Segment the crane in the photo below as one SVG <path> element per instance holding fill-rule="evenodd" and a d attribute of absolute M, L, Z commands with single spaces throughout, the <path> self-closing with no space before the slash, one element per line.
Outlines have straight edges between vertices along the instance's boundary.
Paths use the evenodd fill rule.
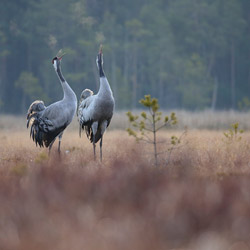
<path fill-rule="evenodd" d="M 57 137 L 59 138 L 58 151 L 60 155 L 60 148 L 62 136 L 65 129 L 71 122 L 76 112 L 77 104 L 77 98 L 74 92 L 66 81 L 62 74 L 61 69 L 61 62 L 62 58 L 65 54 L 60 49 L 56 56 L 52 59 L 52 63 L 58 77 L 61 83 L 64 95 L 62 100 L 56 102 L 46 107 L 43 101 L 39 100 L 34 101 L 30 106 L 27 113 L 27 129 L 30 125 L 30 135 L 35 143 L 41 147 L 49 147 L 49 154 L 51 149 L 51 148 Z"/>
<path fill-rule="evenodd" d="M 99 73 L 100 81 L 100 85 L 98 93 L 94 95 L 92 91 L 88 89 L 83 90 L 81 94 L 80 100 L 77 113 L 79 124 L 79 134 L 81 137 L 81 129 L 85 130 L 86 134 L 90 141 L 93 145 L 94 159 L 96 160 L 96 144 L 100 139 L 100 161 L 102 161 L 102 150 L 103 136 L 106 129 L 109 125 L 113 114 L 115 102 L 111 88 L 103 70 L 103 59 L 102 46 L 101 44 L 96 60 L 97 66 Z"/>

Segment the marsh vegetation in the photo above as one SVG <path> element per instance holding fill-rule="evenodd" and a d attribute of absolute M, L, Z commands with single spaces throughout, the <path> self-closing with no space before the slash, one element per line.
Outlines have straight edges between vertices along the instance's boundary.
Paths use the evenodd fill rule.
<path fill-rule="evenodd" d="M 47 149 L 36 148 L 30 139 L 28 131 L 19 127 L 22 121 L 18 121 L 15 130 L 8 125 L 0 130 L 0 201 L 0 249 L 59 249 L 82 249 L 83 245 L 87 249 L 197 249 L 248 249 L 250 228 L 249 215 L 250 208 L 249 195 L 250 184 L 249 180 L 250 168 L 250 133 L 245 130 L 241 140 L 234 143 L 225 143 L 223 131 L 203 130 L 189 130 L 183 140 L 185 145 L 172 153 L 171 162 L 166 166 L 162 160 L 160 168 L 156 169 L 150 151 L 151 145 L 136 142 L 124 129 L 110 129 L 104 137 L 103 164 L 92 160 L 92 147 L 86 138 L 79 138 L 73 124 L 65 133 L 62 145 L 62 156 L 58 158 L 56 150 L 52 150 L 52 156 L 48 158 Z M 170 131 L 164 130 L 159 133 L 160 138 L 168 137 L 173 133 L 180 134 L 181 130 Z"/>

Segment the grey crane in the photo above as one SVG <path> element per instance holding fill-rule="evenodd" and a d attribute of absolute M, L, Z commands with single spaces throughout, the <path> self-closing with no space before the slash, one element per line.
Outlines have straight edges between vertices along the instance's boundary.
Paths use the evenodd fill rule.
<path fill-rule="evenodd" d="M 100 159 L 102 162 L 102 150 L 103 136 L 106 129 L 109 125 L 113 114 L 115 102 L 111 88 L 103 70 L 103 60 L 102 45 L 101 45 L 96 61 L 100 79 L 100 85 L 98 93 L 95 96 L 92 91 L 88 89 L 83 90 L 81 94 L 80 100 L 77 113 L 79 124 L 79 134 L 81 137 L 81 129 L 85 130 L 86 134 L 90 141 L 93 145 L 94 159 L 96 159 L 96 153 L 95 149 L 96 145 L 95 145 L 100 139 Z"/>
<path fill-rule="evenodd" d="M 41 147 L 49 147 L 49 154 L 51 149 L 51 148 L 57 137 L 59 138 L 58 151 L 60 155 L 60 148 L 62 136 L 65 129 L 71 122 L 76 112 L 77 104 L 77 98 L 74 92 L 66 81 L 62 74 L 61 69 L 61 61 L 64 54 L 61 49 L 56 56 L 52 59 L 52 63 L 60 81 L 63 91 L 64 95 L 62 100 L 56 102 L 46 107 L 43 101 L 37 100 L 33 102 L 30 106 L 28 110 L 27 117 L 27 129 L 30 125 L 30 135 L 35 143 Z"/>

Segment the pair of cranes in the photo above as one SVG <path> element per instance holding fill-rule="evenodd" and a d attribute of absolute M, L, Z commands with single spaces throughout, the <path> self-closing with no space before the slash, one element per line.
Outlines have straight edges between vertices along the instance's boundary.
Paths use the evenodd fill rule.
<path fill-rule="evenodd" d="M 104 132 L 109 125 L 114 112 L 114 100 L 111 88 L 103 70 L 103 60 L 102 45 L 101 45 L 96 61 L 100 79 L 100 85 L 98 93 L 95 96 L 92 91 L 88 89 L 83 90 L 81 94 L 79 103 L 77 108 L 77 99 L 76 95 L 67 82 L 61 72 L 61 60 L 64 55 L 60 50 L 57 55 L 53 58 L 52 63 L 61 84 L 64 94 L 63 99 L 46 107 L 43 101 L 37 100 L 30 105 L 27 115 L 27 129 L 30 125 L 30 135 L 35 143 L 41 147 L 45 146 L 49 148 L 49 153 L 57 137 L 59 138 L 58 151 L 60 154 L 60 147 L 64 129 L 72 122 L 77 109 L 78 122 L 79 120 L 79 134 L 81 137 L 81 129 L 85 130 L 87 136 L 93 145 L 94 159 L 96 159 L 95 145 L 100 139 L 100 159 L 102 162 L 102 144 Z"/>

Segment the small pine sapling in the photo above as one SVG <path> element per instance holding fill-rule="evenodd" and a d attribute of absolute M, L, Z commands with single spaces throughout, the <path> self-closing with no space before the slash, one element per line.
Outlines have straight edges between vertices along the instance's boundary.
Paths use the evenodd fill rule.
<path fill-rule="evenodd" d="M 233 123 L 235 124 L 231 124 L 230 129 L 226 132 L 223 133 L 225 137 L 223 141 L 229 144 L 236 142 L 237 142 L 241 141 L 242 137 L 240 134 L 243 134 L 244 131 L 241 129 L 239 129 L 239 123 Z"/>
<path fill-rule="evenodd" d="M 129 121 L 133 128 L 126 128 L 129 135 L 134 137 L 138 141 L 143 141 L 149 143 L 153 145 L 154 158 L 155 166 L 158 166 L 158 155 L 164 152 L 158 152 L 157 144 L 160 143 L 157 139 L 157 132 L 161 129 L 167 126 L 172 126 L 177 124 L 178 122 L 177 118 L 174 112 L 171 113 L 170 117 L 168 116 L 162 117 L 162 112 L 159 111 L 158 99 L 153 98 L 149 95 L 145 95 L 145 97 L 138 102 L 148 109 L 148 112 L 141 112 L 140 116 L 132 114 L 130 111 L 126 113 L 128 117 Z M 167 150 L 171 153 L 175 146 L 180 143 L 180 138 L 176 137 L 177 136 L 172 136 L 170 142 L 171 147 Z"/>

